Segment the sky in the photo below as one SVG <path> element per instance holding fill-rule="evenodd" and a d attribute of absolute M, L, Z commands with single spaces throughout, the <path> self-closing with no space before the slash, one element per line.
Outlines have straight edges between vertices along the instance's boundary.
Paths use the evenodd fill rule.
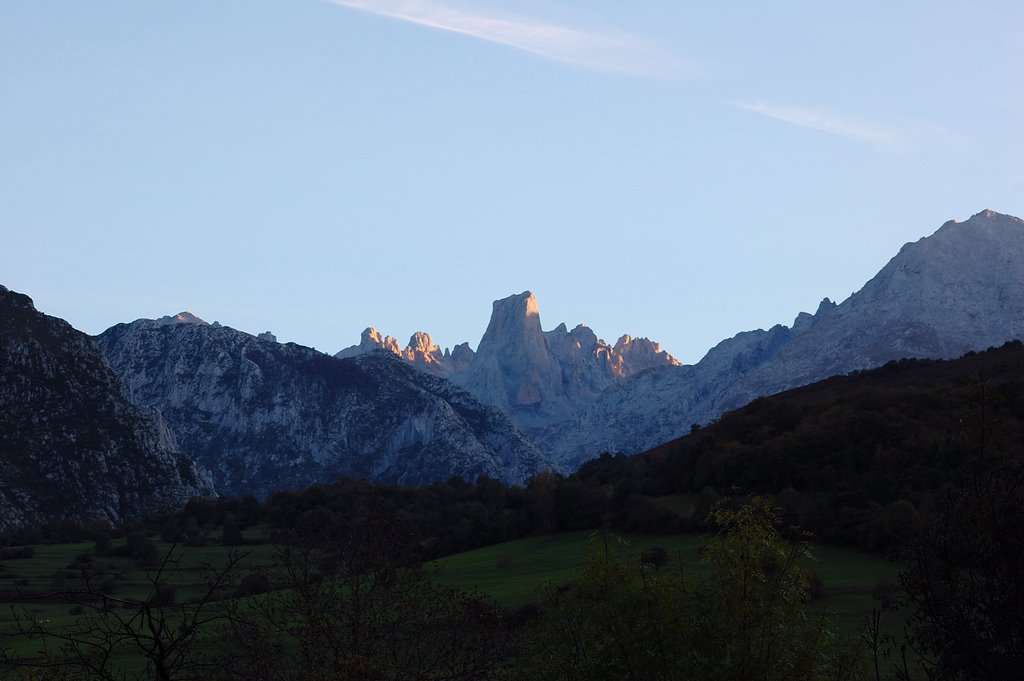
<path fill-rule="evenodd" d="M 651 338 L 684 362 L 695 362 L 718 341 L 745 330 L 789 323 L 827 297 L 840 301 L 861 287 L 904 245 L 987 208 L 1024 217 L 1024 2 L 1006 2 L 720 3 L 500 0 L 5 0 L 0 5 L 0 284 L 34 297 L 37 308 L 93 335 L 116 323 L 190 310 L 205 319 L 329 351 L 355 344 L 368 325 L 401 340 L 422 329 L 443 346 L 480 341 L 494 300 L 529 289 L 538 296 L 543 328 L 584 323 L 611 343 L 623 333 Z"/>

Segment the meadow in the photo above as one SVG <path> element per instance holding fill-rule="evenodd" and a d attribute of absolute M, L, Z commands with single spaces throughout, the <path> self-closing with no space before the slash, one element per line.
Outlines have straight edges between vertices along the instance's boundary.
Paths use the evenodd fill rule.
<path fill-rule="evenodd" d="M 510 611 L 541 600 L 544 589 L 573 581 L 585 556 L 598 545 L 597 532 L 578 531 L 525 538 L 456 554 L 432 562 L 439 583 L 483 595 Z M 75 569 L 77 558 L 96 549 L 92 542 L 34 545 L 32 558 L 0 560 L 0 593 L 7 604 L 0 614 L 0 635 L 11 636 L 15 612 L 39 620 L 47 620 L 55 630 L 74 622 L 74 604 L 51 594 L 84 586 Z M 822 587 L 815 604 L 833 613 L 847 631 L 859 631 L 878 602 L 872 598 L 872 591 L 879 582 L 894 582 L 901 566 L 880 556 L 845 547 L 815 546 L 813 569 L 820 575 Z M 179 602 L 198 597 L 204 591 L 209 570 L 225 565 L 232 555 L 243 556 L 239 569 L 243 573 L 272 567 L 279 548 L 267 542 L 235 547 L 219 546 L 188 546 L 157 542 L 161 556 L 173 551 L 173 564 L 166 581 L 175 588 L 175 597 Z M 664 548 L 671 563 L 685 562 L 699 575 L 705 572 L 699 553 L 707 537 L 695 534 L 632 534 L 610 538 L 637 552 L 654 547 Z M 156 570 L 139 568 L 130 557 L 112 555 L 93 557 L 94 570 L 118 575 L 116 579 L 104 583 L 119 597 L 140 600 L 149 597 Z M 257 541 L 258 530 L 248 531 L 250 541 Z M 124 540 L 113 542 L 114 551 L 124 544 Z"/>
<path fill-rule="evenodd" d="M 465 552 L 435 561 L 438 581 L 450 586 L 477 591 L 493 599 L 504 609 L 513 610 L 539 600 L 545 588 L 560 585 L 575 579 L 582 560 L 598 541 L 594 532 L 582 531 L 527 538 Z M 872 591 L 879 582 L 895 583 L 901 565 L 878 555 L 844 547 L 814 546 L 811 552 L 815 560 L 812 566 L 821 578 L 821 592 L 815 603 L 833 615 L 844 631 L 853 634 L 861 632 L 871 612 L 880 605 L 872 596 Z M 686 561 L 699 577 L 707 571 L 700 558 L 700 550 L 707 540 L 706 536 L 694 534 L 667 535 L 631 534 L 612 540 L 625 541 L 630 549 L 637 552 L 659 546 L 666 550 L 671 561 Z"/>
<path fill-rule="evenodd" d="M 537 601 L 544 587 L 566 583 L 574 579 L 582 560 L 597 540 L 594 531 L 577 531 L 526 538 L 464 552 L 433 561 L 439 582 L 460 589 L 478 591 L 495 600 L 502 608 L 513 609 Z M 881 556 L 846 547 L 819 545 L 812 548 L 817 571 L 822 578 L 825 602 L 841 612 L 871 608 L 870 590 L 879 581 L 895 581 L 900 565 Z M 96 545 L 90 542 L 34 546 L 32 558 L 0 560 L 0 594 L 5 594 L 9 606 L 24 599 L 14 597 L 16 593 L 43 594 L 57 591 L 68 580 L 60 576 L 79 555 L 92 551 Z M 188 546 L 157 542 L 162 555 L 174 549 L 177 561 L 169 581 L 177 588 L 179 598 L 187 599 L 195 596 L 204 586 L 203 577 L 208 569 L 224 565 L 232 554 L 244 554 L 243 570 L 272 566 L 278 547 L 272 544 L 262 543 L 236 547 L 216 546 Z M 672 561 L 683 560 L 701 572 L 700 549 L 707 540 L 703 534 L 629 534 L 612 538 L 636 552 L 658 546 L 666 549 Z M 97 559 L 108 571 L 119 573 L 117 594 L 137 598 L 144 597 L 151 585 L 148 579 L 155 571 L 137 568 L 131 559 L 120 556 L 102 556 Z M 58 605 L 44 604 L 37 607 L 49 610 Z"/>

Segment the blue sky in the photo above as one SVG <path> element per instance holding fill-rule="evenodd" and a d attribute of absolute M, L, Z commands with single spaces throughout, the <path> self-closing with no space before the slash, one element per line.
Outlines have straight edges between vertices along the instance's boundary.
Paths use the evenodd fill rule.
<path fill-rule="evenodd" d="M 685 362 L 697 361 L 712 344 L 739 331 L 785 323 L 826 296 L 840 300 L 863 285 L 902 245 L 985 208 L 1024 215 L 1024 5 L 1018 2 L 782 3 L 557 2 L 477 0 L 191 0 L 159 1 L 3 0 L 0 14 L 0 283 L 35 297 L 37 307 L 94 334 L 115 323 L 190 309 L 204 318 L 332 351 L 354 343 L 369 324 L 404 341 L 416 330 L 428 330 L 441 345 L 480 340 L 494 299 L 529 289 L 538 295 L 544 327 L 585 322 L 610 342 L 623 333 L 652 337 Z"/>

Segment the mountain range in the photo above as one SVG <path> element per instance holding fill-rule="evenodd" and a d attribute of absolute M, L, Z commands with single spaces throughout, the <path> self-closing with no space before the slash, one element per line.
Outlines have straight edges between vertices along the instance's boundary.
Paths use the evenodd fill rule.
<path fill-rule="evenodd" d="M 740 333 L 717 344 L 695 365 L 682 365 L 652 340 L 624 335 L 610 344 L 585 325 L 543 330 L 537 298 L 529 291 L 495 301 L 489 323 L 475 351 L 466 343 L 442 351 L 425 332 L 415 333 L 407 346 L 368 327 L 357 344 L 331 356 L 294 344 L 280 344 L 269 332 L 254 336 L 186 313 L 117 325 L 90 340 L 64 323 L 36 313 L 26 297 L 4 291 L 8 319 L 3 335 L 5 430 L 1 483 L 7 517 L 31 521 L 63 488 L 73 480 L 69 473 L 50 486 L 46 467 L 67 471 L 111 461 L 111 453 L 72 445 L 86 440 L 86 420 L 106 424 L 102 442 L 128 438 L 117 450 L 147 452 L 133 456 L 165 471 L 141 484 L 141 473 L 120 468 L 107 481 L 81 476 L 77 517 L 120 518 L 131 505 L 152 507 L 211 492 L 210 479 L 220 494 L 266 496 L 275 490 L 331 481 L 343 476 L 414 485 L 458 475 L 470 479 L 484 475 L 515 484 L 549 467 L 566 473 L 603 452 L 637 453 L 678 437 L 756 398 L 903 357 L 949 358 L 1024 336 L 1024 220 L 985 210 L 964 222 L 948 222 L 931 236 L 906 245 L 863 288 L 838 305 L 825 298 L 814 314 L 800 313 L 791 325 Z M 69 414 L 59 403 L 107 409 L 102 419 Z M 82 491 L 95 484 L 103 500 L 88 509 Z M 83 381 L 54 381 L 88 369 L 90 388 Z M 24 487 L 27 479 L 43 480 L 35 487 Z"/>
<path fill-rule="evenodd" d="M 1024 220 L 986 210 L 963 222 L 947 221 L 933 235 L 905 245 L 863 288 L 838 305 L 825 298 L 813 315 L 802 311 L 791 325 L 742 332 L 717 344 L 696 365 L 682 365 L 652 341 L 624 336 L 611 347 L 582 324 L 568 333 L 564 324 L 547 333 L 541 329 L 536 298 L 528 292 L 495 302 L 491 320 L 475 356 L 465 343 L 450 353 L 434 350 L 428 363 L 419 358 L 414 345 L 428 334 L 418 332 L 404 352 L 397 342 L 368 328 L 361 343 L 338 353 L 346 357 L 380 348 L 459 383 L 485 402 L 503 409 L 561 471 L 570 471 L 603 452 L 637 453 L 687 433 L 694 424 L 704 424 L 761 396 L 804 385 L 832 376 L 877 366 L 902 357 L 950 358 L 1024 336 Z"/>
<path fill-rule="evenodd" d="M 588 326 L 581 324 L 569 331 L 564 323 L 549 331 L 542 331 L 538 302 L 533 292 L 527 291 L 494 302 L 490 320 L 475 353 L 466 342 L 458 345 L 450 352 L 441 350 L 426 332 L 416 332 L 403 350 L 396 339 L 382 335 L 372 327 L 364 331 L 359 345 L 343 349 L 334 356 L 342 358 L 383 351 L 401 358 L 424 371 L 447 379 L 463 387 L 483 401 L 509 414 L 522 431 L 531 436 L 571 416 L 594 401 L 602 392 L 647 369 L 681 365 L 678 361 L 649 339 L 622 335 L 613 346 L 599 338 Z"/>
<path fill-rule="evenodd" d="M 905 245 L 863 288 L 838 305 L 825 298 L 814 315 L 800 314 L 791 327 L 782 326 L 742 333 L 715 346 L 695 365 L 644 373 L 628 383 L 608 391 L 572 421 L 559 424 L 535 441 L 566 469 L 603 451 L 640 452 L 684 434 L 695 424 L 706 423 L 758 397 L 801 386 L 832 376 L 875 367 L 897 358 L 948 359 L 1024 337 L 1024 220 L 985 210 L 962 223 L 949 221 L 931 236 Z"/>

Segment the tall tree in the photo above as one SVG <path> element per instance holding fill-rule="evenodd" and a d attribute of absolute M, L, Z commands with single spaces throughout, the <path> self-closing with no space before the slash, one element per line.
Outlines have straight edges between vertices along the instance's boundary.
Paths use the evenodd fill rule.
<path fill-rule="evenodd" d="M 605 680 L 610 681 L 753 680 L 764 681 L 800 679 L 837 681 L 856 678 L 862 667 L 855 649 L 837 638 L 824 615 L 812 613 L 809 603 L 809 546 L 798 539 L 786 539 L 777 527 L 778 513 L 766 499 L 756 498 L 736 511 L 720 505 L 712 516 L 718 531 L 706 548 L 703 559 L 710 573 L 703 579 L 679 557 L 666 570 L 642 554 L 630 554 L 617 540 L 601 532 L 575 586 L 548 591 L 542 616 L 530 635 L 523 677 L 552 681 Z"/>

